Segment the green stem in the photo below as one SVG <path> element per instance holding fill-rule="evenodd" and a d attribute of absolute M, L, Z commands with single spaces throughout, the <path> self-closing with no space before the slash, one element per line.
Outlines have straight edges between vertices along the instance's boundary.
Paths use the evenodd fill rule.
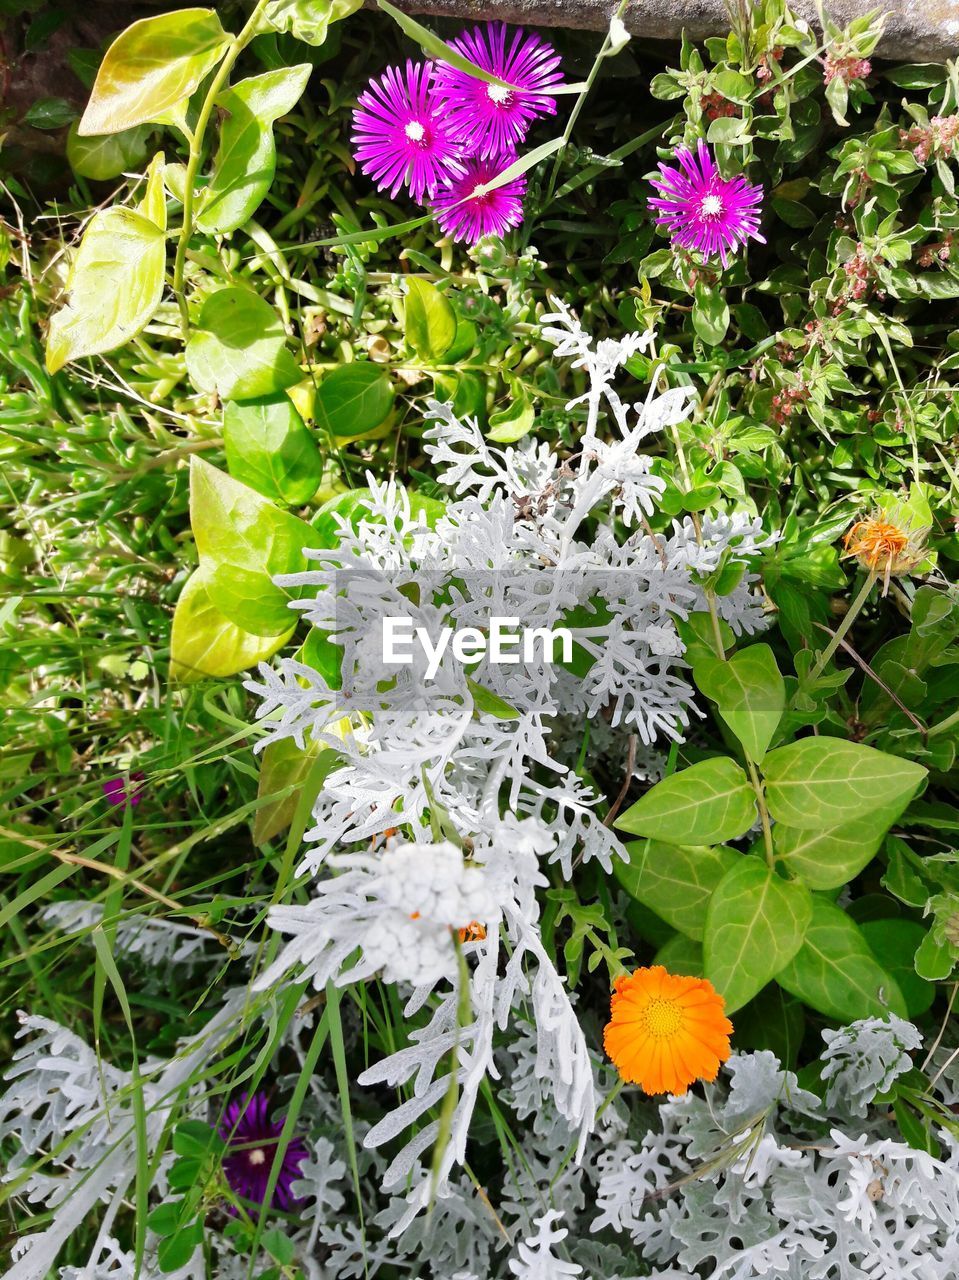
<path fill-rule="evenodd" d="M 931 738 L 949 730 L 959 724 L 959 709 L 942 720 L 931 726 L 927 731 L 926 737 Z"/>
<path fill-rule="evenodd" d="M 763 789 L 755 764 L 751 761 L 747 760 L 750 778 L 756 797 L 763 833 L 766 861 L 768 866 L 772 871 L 775 861 L 771 826 Z"/>
<path fill-rule="evenodd" d="M 871 570 L 867 575 L 862 587 L 826 648 L 822 652 L 811 669 L 804 683 L 811 683 L 816 680 L 835 653 L 869 596 L 877 577 L 876 571 Z"/>
<path fill-rule="evenodd" d="M 189 331 L 189 311 L 183 291 L 184 276 L 187 248 L 193 233 L 193 214 L 196 178 L 202 154 L 204 138 L 216 99 L 227 80 L 241 52 L 257 33 L 262 13 L 269 0 L 258 0 L 246 23 L 230 44 L 211 82 L 199 113 L 191 141 L 185 175 L 182 223 L 175 255 L 173 278 L 173 289 L 180 310 L 184 339 Z"/>
<path fill-rule="evenodd" d="M 610 46 L 609 32 L 607 32 L 605 39 L 589 73 L 582 91 L 578 96 L 564 130 L 562 143 L 556 155 L 551 173 L 547 191 L 546 204 L 550 202 L 554 193 L 562 159 L 571 137 L 573 129 L 599 72 L 602 63 Z M 615 16 L 622 19 L 630 0 L 621 0 Z"/>

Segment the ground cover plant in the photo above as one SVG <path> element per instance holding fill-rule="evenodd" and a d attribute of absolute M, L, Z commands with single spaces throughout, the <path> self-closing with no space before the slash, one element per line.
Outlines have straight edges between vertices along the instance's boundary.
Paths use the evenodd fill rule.
<path fill-rule="evenodd" d="M 959 1041 L 955 1020 L 959 924 L 957 490 L 959 67 L 889 64 L 876 55 L 883 15 L 812 27 L 777 0 L 732 9 L 728 36 L 668 48 L 629 38 L 617 14 L 605 35 L 411 19 L 390 4 L 261 2 L 152 15 L 69 57 L 76 85 L 7 112 L 2 171 L 0 631 L 2 687 L 0 1220 L 7 1275 L 19 1280 L 156 1277 L 549 1277 L 954 1277 L 959 1269 Z M 12 65 L 62 38 L 67 14 L 37 3 L 7 23 Z M 506 636 L 563 630 L 571 641 L 556 661 L 495 662 L 492 618 L 510 618 Z M 374 642 L 388 618 L 425 641 L 392 668 Z"/>

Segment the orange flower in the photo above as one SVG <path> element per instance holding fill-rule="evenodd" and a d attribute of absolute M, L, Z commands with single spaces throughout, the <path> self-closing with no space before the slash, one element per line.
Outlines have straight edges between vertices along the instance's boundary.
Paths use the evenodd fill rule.
<path fill-rule="evenodd" d="M 879 512 L 854 524 L 844 537 L 845 556 L 856 558 L 862 567 L 876 574 L 882 574 L 884 582 L 884 593 L 888 591 L 891 577 L 907 573 L 921 563 L 925 555 L 925 529 L 912 529 L 905 523 L 896 523 L 897 511 L 885 515 Z"/>
<path fill-rule="evenodd" d="M 611 999 L 611 1019 L 604 1031 L 604 1047 L 626 1083 L 637 1083 L 646 1093 L 682 1095 L 696 1079 L 715 1080 L 720 1064 L 730 1056 L 729 1036 L 734 1028 L 723 1013 L 724 1001 L 709 981 L 701 978 L 671 975 L 661 966 L 654 966 L 617 977 Z"/>
<path fill-rule="evenodd" d="M 468 942 L 479 941 L 485 940 L 487 936 L 487 931 L 484 925 L 477 921 L 473 921 L 464 928 L 459 928 L 459 940 L 461 944 Z"/>

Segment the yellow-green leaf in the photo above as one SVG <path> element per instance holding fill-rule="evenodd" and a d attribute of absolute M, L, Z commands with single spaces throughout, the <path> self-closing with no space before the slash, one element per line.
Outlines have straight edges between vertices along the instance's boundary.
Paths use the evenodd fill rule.
<path fill-rule="evenodd" d="M 46 347 L 46 365 L 51 374 L 78 357 L 106 352 L 129 342 L 150 321 L 162 297 L 165 263 L 165 234 L 158 225 L 140 213 L 126 208 L 112 208 L 96 214 L 88 224 L 67 279 L 68 303 L 51 318 Z"/>
<path fill-rule="evenodd" d="M 614 876 L 629 895 L 653 911 L 670 926 L 691 938 L 699 940 L 704 936 L 707 907 L 713 891 L 730 869 L 741 861 L 743 855 L 723 846 L 713 848 L 706 846 L 682 847 L 651 840 L 628 843 L 629 861 L 614 859 Z"/>
<path fill-rule="evenodd" d="M 302 375 L 286 343 L 286 334 L 273 307 L 251 290 L 238 287 L 227 287 L 212 294 L 204 303 L 197 326 L 191 331 L 185 354 L 187 369 L 195 386 L 201 391 L 216 391 L 222 400 L 248 400 L 272 395 L 300 381 Z"/>
<path fill-rule="evenodd" d="M 408 282 L 404 314 L 404 330 L 407 341 L 416 354 L 428 361 L 438 362 L 452 345 L 456 335 L 456 316 L 450 303 L 434 285 L 413 276 Z"/>
<path fill-rule="evenodd" d="M 312 69 L 311 64 L 305 63 L 270 71 L 241 81 L 219 95 L 216 102 L 224 114 L 212 178 L 204 193 L 196 222 L 200 230 L 221 234 L 238 228 L 251 216 L 269 191 L 276 170 L 276 147 L 273 135 L 273 122 L 291 111 L 304 89 Z"/>
<path fill-rule="evenodd" d="M 761 761 L 776 731 L 785 706 L 785 686 L 771 649 L 765 644 L 756 644 L 736 653 L 726 662 L 707 654 L 694 664 L 695 682 L 704 694 L 717 704 L 720 715 L 742 745 L 749 759 L 757 763 Z"/>
<path fill-rule="evenodd" d="M 826 898 L 814 894 L 812 916 L 802 945 L 794 958 L 775 976 L 779 985 L 824 1015 L 845 1022 L 872 1016 L 883 1017 L 889 1010 L 904 1018 L 908 1014 L 900 989 L 891 975 L 879 965 L 855 922 L 840 908 Z"/>
<path fill-rule="evenodd" d="M 802 739 L 768 753 L 762 763 L 768 808 L 776 821 L 795 828 L 823 828 L 840 826 L 866 814 L 910 799 L 926 775 L 926 768 L 907 760 L 881 752 L 865 745 L 831 737 L 817 736 Z"/>
<path fill-rule="evenodd" d="M 838 887 L 847 883 L 865 867 L 877 853 L 887 831 L 902 811 L 903 805 L 899 804 L 893 807 L 876 810 L 837 827 L 797 829 L 777 822 L 772 829 L 776 855 L 792 873 L 813 889 L 822 890 Z"/>
<path fill-rule="evenodd" d="M 116 38 L 103 59 L 79 128 L 81 136 L 116 133 L 147 122 L 155 122 L 176 104 L 193 93 L 210 70 L 219 62 L 232 38 L 223 28 L 215 10 L 194 7 L 136 21 Z"/>
<path fill-rule="evenodd" d="M 705 975 L 725 999 L 727 1013 L 732 1013 L 753 998 L 798 952 L 812 913 L 812 895 L 804 885 L 784 880 L 756 857 L 743 857 L 727 873 L 714 891 L 707 908 L 704 941 Z"/>
<path fill-rule="evenodd" d="M 696 764 L 657 783 L 635 804 L 618 818 L 615 825 L 634 834 L 684 846 L 720 844 L 744 835 L 756 819 L 754 793 L 744 772 L 734 761 L 726 757 L 717 757 Z"/>
<path fill-rule="evenodd" d="M 195 571 L 182 590 L 174 613 L 171 641 L 171 679 L 186 683 L 209 677 L 225 677 L 237 674 L 272 656 L 290 639 L 293 628 L 281 635 L 259 636 L 248 633 L 224 616 L 213 604 L 207 593 L 203 569 Z"/>

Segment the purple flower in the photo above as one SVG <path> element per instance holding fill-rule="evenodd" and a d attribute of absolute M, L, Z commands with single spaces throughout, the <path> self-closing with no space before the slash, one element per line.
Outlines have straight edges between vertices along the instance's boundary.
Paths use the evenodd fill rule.
<path fill-rule="evenodd" d="M 433 92 L 434 67 L 432 63 L 415 64 L 408 60 L 405 71 L 391 66 L 379 80 L 371 80 L 368 90 L 361 94 L 353 114 L 355 158 L 365 173 L 394 197 L 404 183 L 408 183 L 412 197 L 420 201 L 452 177 L 462 172 L 460 152 Z"/>
<path fill-rule="evenodd" d="M 451 133 L 471 153 L 483 158 L 511 153 L 525 137 L 531 124 L 537 117 L 556 112 L 555 97 L 548 91 L 562 82 L 559 54 L 537 35 L 515 28 L 511 36 L 505 23 L 491 22 L 467 31 L 451 42 L 451 46 L 482 69 L 515 87 L 511 91 L 488 83 L 445 63 L 438 64 L 435 73 L 435 94 L 442 100 Z"/>
<path fill-rule="evenodd" d="M 497 162 L 489 159 L 475 159 L 468 161 L 465 174 L 439 193 L 432 202 L 432 210 L 444 234 L 451 235 L 453 239 L 473 244 L 484 236 L 492 234 L 501 235 L 521 222 L 523 217 L 522 199 L 526 189 L 526 177 L 522 175 L 491 191 L 487 191 L 485 185 L 495 179 L 513 161 L 511 156 Z"/>
<path fill-rule="evenodd" d="M 244 1093 L 227 1106 L 217 1131 L 229 1147 L 221 1162 L 228 1184 L 238 1197 L 255 1205 L 263 1205 L 279 1136 L 283 1127 L 283 1120 L 272 1121 L 269 1116 L 269 1102 L 266 1092 L 259 1091 L 250 1098 Z M 303 1201 L 294 1196 L 291 1189 L 293 1181 L 301 1176 L 300 1168 L 309 1153 L 303 1140 L 292 1138 L 284 1153 L 270 1207 L 288 1212 L 302 1208 Z"/>
<path fill-rule="evenodd" d="M 132 807 L 138 805 L 142 798 L 144 775 L 141 771 L 133 772 L 126 780 L 122 775 L 103 782 L 102 787 L 103 793 L 111 804 L 115 806 L 128 805 Z"/>
<path fill-rule="evenodd" d="M 697 155 L 682 146 L 676 152 L 679 169 L 660 163 L 660 178 L 651 181 L 663 198 L 650 198 L 649 205 L 662 211 L 656 222 L 667 226 L 675 243 L 688 250 L 698 249 L 707 259 L 718 253 L 723 267 L 727 266 L 729 252 L 744 244 L 751 237 L 763 244 L 765 240 L 758 230 L 762 187 L 749 185 L 742 175 L 726 180 L 721 176 L 705 143 L 699 139 Z"/>

